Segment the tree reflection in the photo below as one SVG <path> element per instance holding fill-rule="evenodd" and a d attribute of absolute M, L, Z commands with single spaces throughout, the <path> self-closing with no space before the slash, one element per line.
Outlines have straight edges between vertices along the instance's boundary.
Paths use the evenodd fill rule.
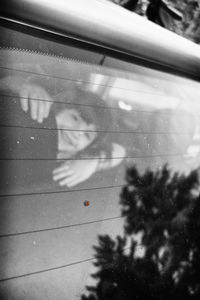
<path fill-rule="evenodd" d="M 155 172 L 148 170 L 141 175 L 135 167 L 129 169 L 126 176 L 127 182 L 121 193 L 120 202 L 122 206 L 122 215 L 125 219 L 124 230 L 124 236 L 119 236 L 114 240 L 108 236 L 99 236 L 99 245 L 94 247 L 96 260 L 95 265 L 98 269 L 96 273 L 92 275 L 97 280 L 97 285 L 92 287 L 87 287 L 90 296 L 82 295 L 82 300 L 93 300 L 108 299 L 112 300 L 133 299 L 181 299 L 185 298 L 192 299 L 197 299 L 200 294 L 200 217 L 199 187 L 198 170 L 193 171 L 188 175 L 179 174 L 179 173 L 172 174 L 168 167 L 164 166 L 161 170 Z M 139 232 L 141 236 L 140 246 L 134 238 Z M 138 247 L 142 247 L 143 253 L 139 255 Z"/>

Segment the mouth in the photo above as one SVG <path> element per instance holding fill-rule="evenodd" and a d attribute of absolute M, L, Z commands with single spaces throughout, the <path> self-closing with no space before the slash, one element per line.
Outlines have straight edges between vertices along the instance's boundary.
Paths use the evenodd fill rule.
<path fill-rule="evenodd" d="M 63 140 L 69 145 L 75 148 L 76 144 L 75 142 L 68 131 L 62 130 L 60 130 L 60 133 Z"/>

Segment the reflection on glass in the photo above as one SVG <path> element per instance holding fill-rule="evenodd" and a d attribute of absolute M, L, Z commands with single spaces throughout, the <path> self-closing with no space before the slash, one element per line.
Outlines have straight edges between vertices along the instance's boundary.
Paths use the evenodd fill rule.
<path fill-rule="evenodd" d="M 165 162 L 170 163 L 177 168 L 181 167 L 183 157 L 186 162 L 182 169 L 188 168 L 187 161 L 197 156 L 199 152 L 199 126 L 197 121 L 198 117 L 196 113 L 197 102 L 191 103 L 187 97 L 191 91 L 191 82 L 182 79 L 182 90 L 176 90 L 180 85 L 180 79 L 172 76 L 153 71 L 151 78 L 148 69 L 135 67 L 135 73 L 129 71 L 113 69 L 108 67 L 97 67 L 64 59 L 60 60 L 53 57 L 13 50 L 2 50 L 1 63 L 5 65 L 2 69 L 1 84 L 1 89 L 12 94 L 21 110 L 34 122 L 41 125 L 41 132 L 46 127 L 45 123 L 53 113 L 54 117 L 55 128 L 49 123 L 51 129 L 56 131 L 57 149 L 55 157 L 48 157 L 58 161 L 59 165 L 53 168 L 52 179 L 62 186 L 72 187 L 88 179 L 96 172 L 117 166 L 124 160 L 127 164 L 136 163 L 140 169 L 161 167 Z M 15 126 L 24 124 L 18 120 Z M 32 62 L 37 60 L 37 64 Z"/>
<path fill-rule="evenodd" d="M 54 129 L 51 124 L 50 129 L 56 133 L 57 145 L 56 157 L 49 157 L 58 161 L 59 165 L 54 168 L 52 174 L 52 179 L 62 186 L 72 187 L 84 181 L 90 177 L 96 172 L 108 169 L 119 165 L 125 156 L 125 147 L 112 141 L 109 135 L 113 126 L 112 115 L 109 109 L 107 109 L 106 105 L 100 97 L 89 91 L 85 91 L 78 86 L 74 87 L 67 86 L 68 89 L 62 87 L 60 92 L 55 95 L 55 91 L 53 91 L 51 86 L 52 80 L 46 79 L 39 81 L 37 75 L 35 76 L 34 71 L 40 72 L 36 74 L 46 74 L 41 65 L 21 64 L 12 66 L 14 71 L 20 66 L 21 70 L 25 71 L 25 74 L 13 75 L 12 71 L 1 79 L 1 89 L 12 92 L 18 99 L 13 114 L 20 110 L 23 111 L 30 120 L 34 121 L 34 126 L 41 123 L 41 132 L 46 126 L 45 124 L 53 112 L 55 122 Z M 48 143 L 55 143 L 53 140 Z M 31 148 L 33 155 L 34 160 L 34 152 Z M 71 97 L 68 96 L 71 91 Z M 40 157 L 41 160 L 46 158 Z M 45 139 L 46 132 L 43 137 Z M 24 124 L 20 123 L 20 126 Z"/>
<path fill-rule="evenodd" d="M 56 297 L 73 299 L 80 295 L 90 275 L 89 264 L 93 259 L 92 245 L 96 244 L 95 240 L 98 235 L 103 232 L 113 236 L 118 235 L 122 229 L 122 220 L 118 203 L 120 190 L 125 183 L 125 169 L 132 166 L 142 173 L 148 169 L 152 172 L 162 170 L 163 165 L 167 163 L 170 171 L 177 171 L 187 173 L 199 166 L 200 147 L 199 106 L 199 83 L 183 78 L 125 62 L 68 45 L 35 37 L 8 29 L 0 53 L 0 166 L 1 170 L 0 187 L 1 206 L 0 215 L 0 231 L 3 242 L 0 257 L 1 261 L 0 279 L 13 278 L 6 281 L 4 290 L 14 299 L 30 298 L 34 295 L 39 298 L 51 298 L 56 289 Z M 35 50 L 32 53 L 19 48 Z M 14 289 L 15 282 L 20 287 Z M 85 63 L 89 58 L 91 63 Z M 47 53 L 54 53 L 57 57 Z M 87 201 L 90 205 L 84 206 Z"/>

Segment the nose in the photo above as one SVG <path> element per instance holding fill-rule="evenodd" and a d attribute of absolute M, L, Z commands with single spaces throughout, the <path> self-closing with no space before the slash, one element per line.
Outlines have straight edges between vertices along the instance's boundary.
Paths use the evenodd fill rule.
<path fill-rule="evenodd" d="M 70 132 L 72 133 L 72 137 L 76 140 L 78 140 L 80 136 L 81 132 L 77 130 Z"/>
<path fill-rule="evenodd" d="M 69 137 L 74 145 L 78 145 L 77 144 L 82 133 L 81 131 L 75 130 L 74 131 L 70 131 L 69 133 Z"/>

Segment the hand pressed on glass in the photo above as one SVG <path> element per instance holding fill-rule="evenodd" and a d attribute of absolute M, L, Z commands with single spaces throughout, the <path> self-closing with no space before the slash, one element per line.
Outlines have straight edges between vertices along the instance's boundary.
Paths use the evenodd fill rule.
<path fill-rule="evenodd" d="M 60 167 L 56 168 L 53 172 L 53 180 L 59 182 L 59 186 L 65 186 L 72 187 L 90 178 L 94 173 L 115 167 L 121 163 L 126 154 L 124 147 L 118 144 L 113 143 L 112 146 L 111 157 L 107 158 L 105 152 L 101 152 L 98 157 L 92 157 L 89 159 L 81 158 L 83 159 L 71 160 L 63 163 Z"/>
<path fill-rule="evenodd" d="M 30 115 L 32 119 L 38 121 L 36 122 L 42 123 L 44 119 L 48 117 L 50 112 L 51 107 L 54 101 L 52 97 L 49 94 L 46 89 L 34 82 L 35 78 L 25 78 L 21 76 L 7 76 L 0 79 L 0 90 L 9 90 L 13 92 L 18 94 L 20 99 L 20 103 L 22 110 L 26 112 L 30 111 Z"/>
<path fill-rule="evenodd" d="M 63 163 L 60 167 L 56 168 L 53 172 L 53 179 L 54 181 L 58 181 L 60 186 L 64 186 L 65 185 L 69 187 L 72 187 L 86 180 L 91 177 L 91 175 L 95 173 L 97 170 L 98 163 L 98 159 L 90 159 L 92 160 L 86 159 L 82 160 L 78 159 L 80 160 L 75 160 L 68 162 Z"/>
<path fill-rule="evenodd" d="M 48 117 L 49 115 L 50 109 L 53 103 L 53 99 L 51 97 L 44 88 L 34 84 L 23 84 L 21 88 L 19 93 L 20 99 L 20 103 L 23 111 L 27 112 L 29 110 L 32 119 L 38 121 L 36 122 L 42 123 L 44 119 Z"/>

